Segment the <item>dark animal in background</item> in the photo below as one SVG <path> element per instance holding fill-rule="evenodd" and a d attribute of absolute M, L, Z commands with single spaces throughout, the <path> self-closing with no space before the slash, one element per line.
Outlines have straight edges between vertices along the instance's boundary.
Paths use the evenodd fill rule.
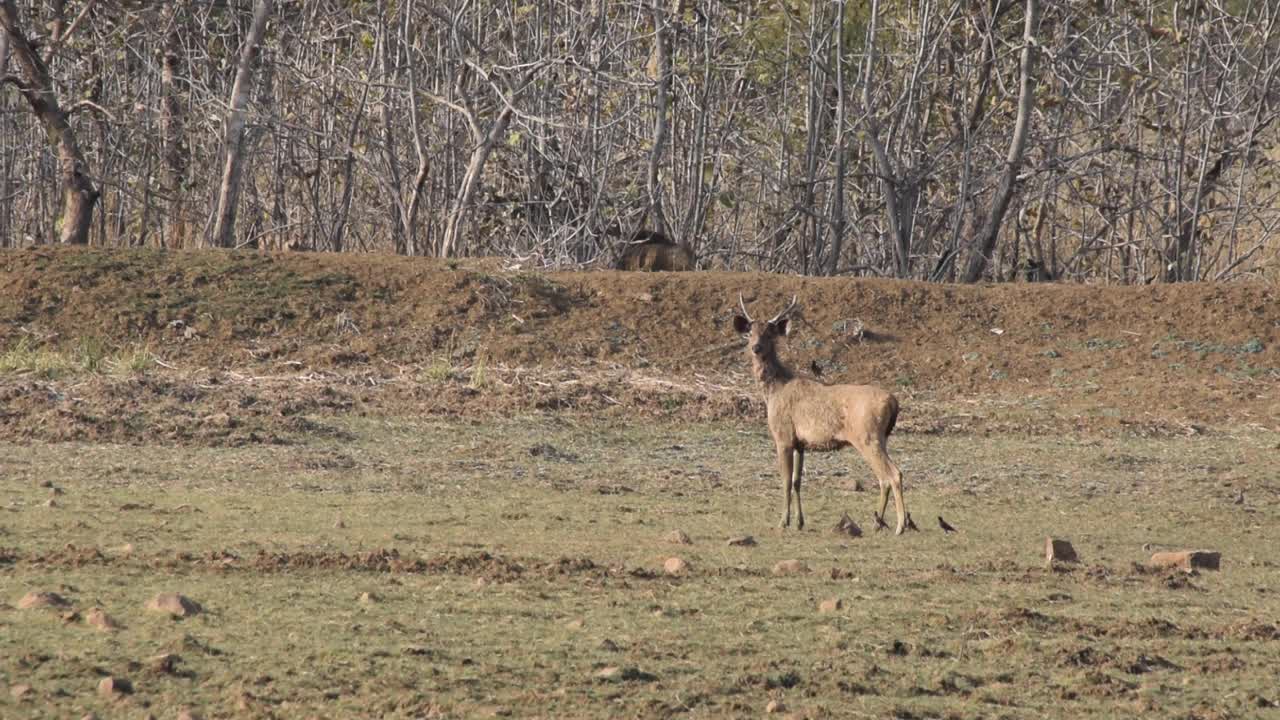
<path fill-rule="evenodd" d="M 615 269 L 633 271 L 690 271 L 695 269 L 695 259 L 692 251 L 686 244 L 676 243 L 661 233 L 641 229 L 633 236 L 633 240 L 624 246 L 615 265 Z"/>
<path fill-rule="evenodd" d="M 1058 278 L 1051 270 L 1038 260 L 1034 259 L 1028 259 L 1024 264 L 1023 271 L 1026 282 L 1056 282 Z"/>

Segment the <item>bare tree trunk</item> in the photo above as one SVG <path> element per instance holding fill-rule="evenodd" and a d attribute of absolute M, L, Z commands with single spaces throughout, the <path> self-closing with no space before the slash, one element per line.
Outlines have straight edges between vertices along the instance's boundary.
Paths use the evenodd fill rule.
<path fill-rule="evenodd" d="M 1038 0 L 1027 0 L 1022 52 L 1020 62 L 1020 81 L 1018 113 L 1016 119 L 1014 133 L 999 184 L 992 201 L 989 213 L 977 239 L 977 245 L 972 252 L 962 282 L 975 283 L 982 277 L 996 243 L 1014 188 L 1021 165 L 1032 118 L 1034 103 L 1034 79 L 1032 75 L 1037 49 L 1034 33 L 1038 27 L 1040 9 Z"/>
<path fill-rule="evenodd" d="M 662 192 L 659 180 L 659 171 L 669 132 L 669 122 L 670 88 L 672 80 L 672 65 L 670 36 L 666 26 L 666 9 L 656 0 L 651 8 L 655 28 L 654 69 L 656 76 L 655 119 L 652 147 L 648 163 L 647 186 L 654 229 L 661 233 L 667 233 L 666 220 L 662 202 Z"/>
<path fill-rule="evenodd" d="M 460 237 L 466 213 L 474 199 L 475 193 L 479 187 L 484 167 L 493 149 L 504 136 L 513 114 L 511 106 L 505 106 L 491 126 L 489 131 L 473 149 L 460 187 L 447 223 L 440 255 L 444 257 L 453 257 L 458 251 Z M 425 173 L 421 171 L 426 163 L 421 163 L 419 175 L 425 179 Z"/>
<path fill-rule="evenodd" d="M 61 107 L 46 62 L 38 55 L 23 31 L 17 9 L 13 0 L 2 0 L 0 4 L 0 24 L 3 28 L 17 65 L 22 75 L 21 79 L 6 76 L 5 80 L 17 86 L 44 127 L 48 138 L 56 151 L 63 196 L 59 230 L 59 241 L 65 244 L 87 244 L 94 207 L 99 197 L 98 191 L 86 174 L 87 165 L 68 120 L 68 115 Z"/>
<path fill-rule="evenodd" d="M 243 172 L 246 130 L 245 116 L 254 78 L 254 71 L 267 21 L 272 12 L 273 0 L 255 0 L 253 17 L 250 31 L 242 51 L 232 92 L 230 109 L 227 120 L 225 141 L 225 162 L 218 199 L 214 229 L 210 240 L 212 245 L 219 247 L 235 247 L 234 231 L 241 180 Z"/>
<path fill-rule="evenodd" d="M 419 241 L 417 218 L 430 167 L 429 161 L 422 142 L 422 124 L 418 104 L 418 86 L 413 55 L 417 45 L 411 25 L 413 2 L 409 0 L 405 7 L 405 19 L 403 25 L 403 35 L 401 43 L 409 60 L 406 66 L 408 89 L 410 122 L 415 152 L 418 162 L 417 168 L 402 222 L 406 230 L 406 255 L 421 255 L 423 243 Z"/>
<path fill-rule="evenodd" d="M 357 109 L 352 119 L 346 140 L 345 155 L 343 163 L 343 189 L 334 227 L 331 234 L 330 247 L 331 252 L 342 252 L 344 248 L 344 236 L 354 193 L 353 178 L 355 159 L 354 148 L 372 84 L 377 62 L 377 52 L 371 52 L 372 61 L 368 69 L 364 86 Z"/>
<path fill-rule="evenodd" d="M 832 210 L 832 237 L 826 270 L 828 275 L 835 275 L 838 271 L 846 223 L 844 203 L 845 186 L 847 170 L 847 150 L 845 142 L 846 98 L 845 94 L 843 29 L 846 12 L 846 0 L 837 0 L 836 7 L 835 27 L 836 41 L 835 78 L 837 95 L 835 144 L 837 156 L 836 160 L 835 183 Z"/>
<path fill-rule="evenodd" d="M 190 153 L 186 142 L 182 104 L 179 97 L 178 80 L 180 76 L 183 52 L 176 3 L 165 8 L 164 20 L 168 25 L 164 31 L 161 65 L 161 77 L 162 93 L 160 122 L 162 135 L 165 173 L 162 192 L 169 200 L 168 234 L 161 236 L 161 244 L 171 248 L 184 248 L 188 245 L 190 230 L 188 199 L 188 172 Z"/>
<path fill-rule="evenodd" d="M 879 123 L 873 112 L 871 92 L 875 61 L 876 33 L 879 10 L 879 0 L 872 0 L 866 40 L 865 75 L 863 79 L 863 105 L 862 112 L 867 129 L 867 142 L 871 145 L 879 179 L 885 198 L 887 223 L 893 242 L 897 277 L 905 278 L 910 276 L 910 253 L 911 241 L 909 225 L 904 225 L 901 210 L 903 204 L 898 185 L 899 180 L 890 160 L 882 138 Z"/>

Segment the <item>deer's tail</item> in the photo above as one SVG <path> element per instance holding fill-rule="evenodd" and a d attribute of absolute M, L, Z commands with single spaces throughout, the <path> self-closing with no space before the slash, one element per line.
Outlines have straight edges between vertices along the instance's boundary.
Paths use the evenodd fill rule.
<path fill-rule="evenodd" d="M 899 403 L 896 397 L 890 396 L 890 411 L 887 426 L 885 432 L 885 437 L 888 438 L 892 433 L 895 427 L 900 408 Z"/>

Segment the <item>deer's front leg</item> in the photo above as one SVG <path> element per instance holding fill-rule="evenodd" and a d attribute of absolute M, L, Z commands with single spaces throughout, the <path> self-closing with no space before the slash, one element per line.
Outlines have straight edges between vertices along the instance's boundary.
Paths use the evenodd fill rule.
<path fill-rule="evenodd" d="M 788 446 L 778 446 L 777 451 L 777 460 L 779 472 L 783 480 L 785 499 L 785 512 L 780 526 L 785 528 L 790 526 L 791 516 L 792 487 L 793 473 L 793 449 Z"/>
<path fill-rule="evenodd" d="M 801 486 L 804 462 L 804 451 L 798 448 L 794 450 L 793 487 L 795 496 L 798 519 L 797 525 L 798 529 L 803 529 L 805 524 L 801 498 Z"/>

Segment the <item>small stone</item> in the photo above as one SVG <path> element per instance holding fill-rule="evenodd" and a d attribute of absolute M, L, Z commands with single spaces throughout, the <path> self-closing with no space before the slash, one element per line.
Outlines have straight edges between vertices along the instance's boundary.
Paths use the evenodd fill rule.
<path fill-rule="evenodd" d="M 785 712 L 787 708 L 783 701 L 775 699 L 769 702 L 766 706 L 765 711 L 767 714 L 771 714 Z"/>
<path fill-rule="evenodd" d="M 1079 563 L 1078 555 L 1069 541 L 1050 537 L 1046 537 L 1045 552 L 1045 563 L 1046 567 L 1051 567 L 1056 563 Z"/>
<path fill-rule="evenodd" d="M 727 541 L 728 546 L 749 547 L 757 545 L 757 543 L 753 536 L 749 535 L 744 535 L 731 538 Z"/>
<path fill-rule="evenodd" d="M 595 673 L 595 678 L 608 681 L 635 681 L 648 682 L 656 680 L 657 676 L 634 667 L 626 667 L 608 666 Z"/>
<path fill-rule="evenodd" d="M 65 607 L 69 605 L 69 601 L 57 593 L 40 591 L 35 591 L 25 594 L 18 602 L 18 608 L 23 609 L 59 607 Z"/>
<path fill-rule="evenodd" d="M 98 685 L 98 693 L 105 696 L 115 696 L 133 693 L 133 687 L 130 681 L 126 679 L 112 676 L 102 678 Z"/>
<path fill-rule="evenodd" d="M 344 529 L 346 526 L 344 522 L 340 516 L 334 521 L 334 529 Z"/>
<path fill-rule="evenodd" d="M 693 543 L 689 535 L 681 530 L 677 529 L 670 532 L 666 537 L 667 542 L 675 544 L 688 545 Z"/>
<path fill-rule="evenodd" d="M 779 562 L 772 567 L 772 574 L 776 576 L 785 576 L 805 574 L 809 572 L 809 568 L 803 561 L 796 559 L 792 559 Z"/>
<path fill-rule="evenodd" d="M 44 502 L 44 507 L 55 508 L 59 507 L 58 503 L 53 498 L 50 498 Z"/>
<path fill-rule="evenodd" d="M 1150 563 L 1153 567 L 1174 568 L 1189 572 L 1195 569 L 1220 570 L 1220 553 L 1214 551 L 1198 550 L 1196 551 L 1159 552 L 1152 555 Z"/>
<path fill-rule="evenodd" d="M 89 610 L 85 616 L 85 622 L 90 626 L 104 632 L 118 630 L 120 625 L 101 608 L 95 607 Z"/>
<path fill-rule="evenodd" d="M 50 496 L 59 496 L 64 494 L 64 489 L 54 486 L 50 488 Z"/>
<path fill-rule="evenodd" d="M 365 591 L 359 597 L 359 603 L 367 605 L 374 604 L 380 601 L 380 597 L 373 593 Z"/>
<path fill-rule="evenodd" d="M 178 593 L 160 593 L 146 603 L 145 608 L 152 611 L 164 612 L 176 617 L 184 617 L 198 614 L 202 609 L 198 603 Z"/>
<path fill-rule="evenodd" d="M 842 600 L 838 598 L 830 598 L 832 599 L 823 600 L 819 605 L 819 612 L 824 613 L 832 613 L 843 609 L 844 605 Z"/>
<path fill-rule="evenodd" d="M 166 653 L 149 658 L 149 666 L 151 671 L 155 674 L 161 674 L 165 675 L 174 673 L 177 665 L 181 660 L 180 656 L 170 653 Z"/>
<path fill-rule="evenodd" d="M 135 549 L 134 545 L 131 543 L 126 543 L 126 544 L 118 548 L 117 552 L 123 557 L 129 557 L 134 553 Z"/>
<path fill-rule="evenodd" d="M 585 621 L 581 618 L 577 618 L 567 622 L 565 625 L 566 629 L 573 631 L 581 630 L 585 625 Z"/>
<path fill-rule="evenodd" d="M 684 560 L 678 557 L 670 557 L 664 563 L 664 570 L 667 575 L 674 576 L 678 576 L 686 574 L 689 569 L 688 563 Z"/>
<path fill-rule="evenodd" d="M 90 712 L 81 717 L 80 720 L 98 720 L 98 716 L 94 713 Z"/>
<path fill-rule="evenodd" d="M 620 649 L 619 645 L 611 639 L 607 638 L 601 641 L 599 648 L 607 652 L 618 652 Z"/>
<path fill-rule="evenodd" d="M 27 684 L 18 684 L 12 686 L 9 691 L 10 695 L 16 700 L 21 701 L 31 696 L 33 692 L 33 690 L 31 686 Z"/>
<path fill-rule="evenodd" d="M 188 708 L 182 708 L 177 715 L 177 720 L 202 720 L 202 716 Z"/>
<path fill-rule="evenodd" d="M 38 486 L 42 488 L 51 488 L 55 486 L 51 480 L 46 479 L 39 482 Z"/>

